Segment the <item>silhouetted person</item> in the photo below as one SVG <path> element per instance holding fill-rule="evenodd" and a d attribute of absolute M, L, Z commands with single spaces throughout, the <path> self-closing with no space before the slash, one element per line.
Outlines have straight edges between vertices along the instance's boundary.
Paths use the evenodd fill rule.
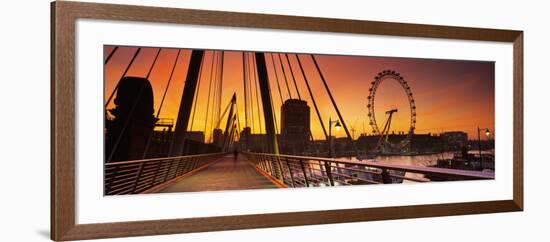
<path fill-rule="evenodd" d="M 132 77 L 125 77 L 120 80 L 116 96 L 114 100 L 115 108 L 107 110 L 114 118 L 106 120 L 105 158 L 107 162 L 142 159 L 147 142 L 156 122 L 154 115 L 154 104 L 153 91 L 150 83 L 146 78 Z"/>

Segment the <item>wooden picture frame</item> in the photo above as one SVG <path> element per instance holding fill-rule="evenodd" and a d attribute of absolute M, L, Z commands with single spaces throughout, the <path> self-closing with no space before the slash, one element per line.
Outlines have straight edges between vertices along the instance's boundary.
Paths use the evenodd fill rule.
<path fill-rule="evenodd" d="M 51 239 L 56 241 L 167 234 L 228 230 L 352 222 L 442 216 L 489 213 L 519 211 L 523 211 L 523 31 L 518 31 L 399 23 L 350 20 L 228 12 L 151 7 L 58 1 L 51 4 L 51 204 Z M 443 39 L 490 41 L 513 43 L 513 117 L 513 199 L 509 200 L 370 208 L 361 208 L 334 210 L 210 217 L 92 224 L 76 224 L 75 219 L 75 108 L 75 21 L 82 18 L 96 19 L 221 26 L 310 31 L 416 37 Z"/>

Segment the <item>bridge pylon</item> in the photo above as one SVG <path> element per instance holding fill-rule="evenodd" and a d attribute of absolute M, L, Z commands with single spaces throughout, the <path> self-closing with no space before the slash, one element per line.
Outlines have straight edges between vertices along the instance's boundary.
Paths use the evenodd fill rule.
<path fill-rule="evenodd" d="M 273 110 L 269 83 L 267 70 L 264 53 L 256 52 L 255 55 L 259 86 L 260 89 L 262 102 L 265 125 L 267 136 L 267 144 L 268 152 L 277 155 L 279 154 L 279 149 L 276 135 Z M 281 168 L 277 162 L 273 162 L 273 165 L 276 171 L 276 177 L 282 180 L 282 175 Z"/>

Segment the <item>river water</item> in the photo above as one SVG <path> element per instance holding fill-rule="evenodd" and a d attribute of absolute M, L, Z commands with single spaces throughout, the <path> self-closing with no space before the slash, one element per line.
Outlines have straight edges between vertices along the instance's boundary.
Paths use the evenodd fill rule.
<path fill-rule="evenodd" d="M 444 152 L 440 153 L 426 155 L 404 156 L 395 155 L 391 156 L 377 156 L 373 159 L 367 160 L 377 162 L 389 164 L 396 165 L 419 166 L 424 167 L 437 164 L 437 159 L 451 159 L 456 152 Z M 420 179 L 423 179 L 425 175 L 406 172 L 405 177 Z M 336 159 L 348 160 L 352 160 L 357 161 L 356 157 L 342 157 Z M 494 154 L 494 149 L 489 151 L 482 151 L 482 153 L 489 153 Z M 469 153 L 478 154 L 478 151 L 470 150 Z M 412 182 L 405 180 L 404 183 Z"/>
<path fill-rule="evenodd" d="M 439 153 L 426 155 L 402 156 L 397 155 L 385 156 L 377 156 L 373 159 L 369 159 L 368 161 L 381 162 L 389 164 L 398 165 L 419 166 L 423 166 L 423 167 L 436 164 L 438 159 L 449 159 L 453 157 L 454 152 L 445 152 Z M 357 161 L 356 157 L 341 157 L 336 159 L 348 160 L 352 160 Z"/>
<path fill-rule="evenodd" d="M 453 158 L 454 152 L 444 152 L 442 153 L 432 154 L 426 155 L 404 156 L 395 155 L 389 156 L 377 156 L 373 159 L 367 160 L 377 162 L 395 165 L 419 166 L 424 167 L 436 164 L 438 159 L 448 159 Z M 424 174 L 419 174 L 407 172 L 404 177 L 415 179 L 425 179 Z M 348 160 L 352 160 L 357 161 L 356 157 L 342 157 L 336 159 Z M 404 183 L 408 183 L 412 181 L 407 180 L 403 180 Z"/>

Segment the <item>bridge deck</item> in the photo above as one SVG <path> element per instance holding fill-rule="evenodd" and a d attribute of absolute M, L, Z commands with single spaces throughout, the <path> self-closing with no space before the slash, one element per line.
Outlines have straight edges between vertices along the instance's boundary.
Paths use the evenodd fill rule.
<path fill-rule="evenodd" d="M 277 186 L 266 177 L 258 172 L 247 160 L 244 155 L 240 155 L 235 160 L 232 154 L 219 159 L 209 166 L 187 177 L 182 178 L 182 179 L 159 191 L 159 193 L 182 192 L 208 191 L 237 190 L 269 188 L 277 188 Z"/>

